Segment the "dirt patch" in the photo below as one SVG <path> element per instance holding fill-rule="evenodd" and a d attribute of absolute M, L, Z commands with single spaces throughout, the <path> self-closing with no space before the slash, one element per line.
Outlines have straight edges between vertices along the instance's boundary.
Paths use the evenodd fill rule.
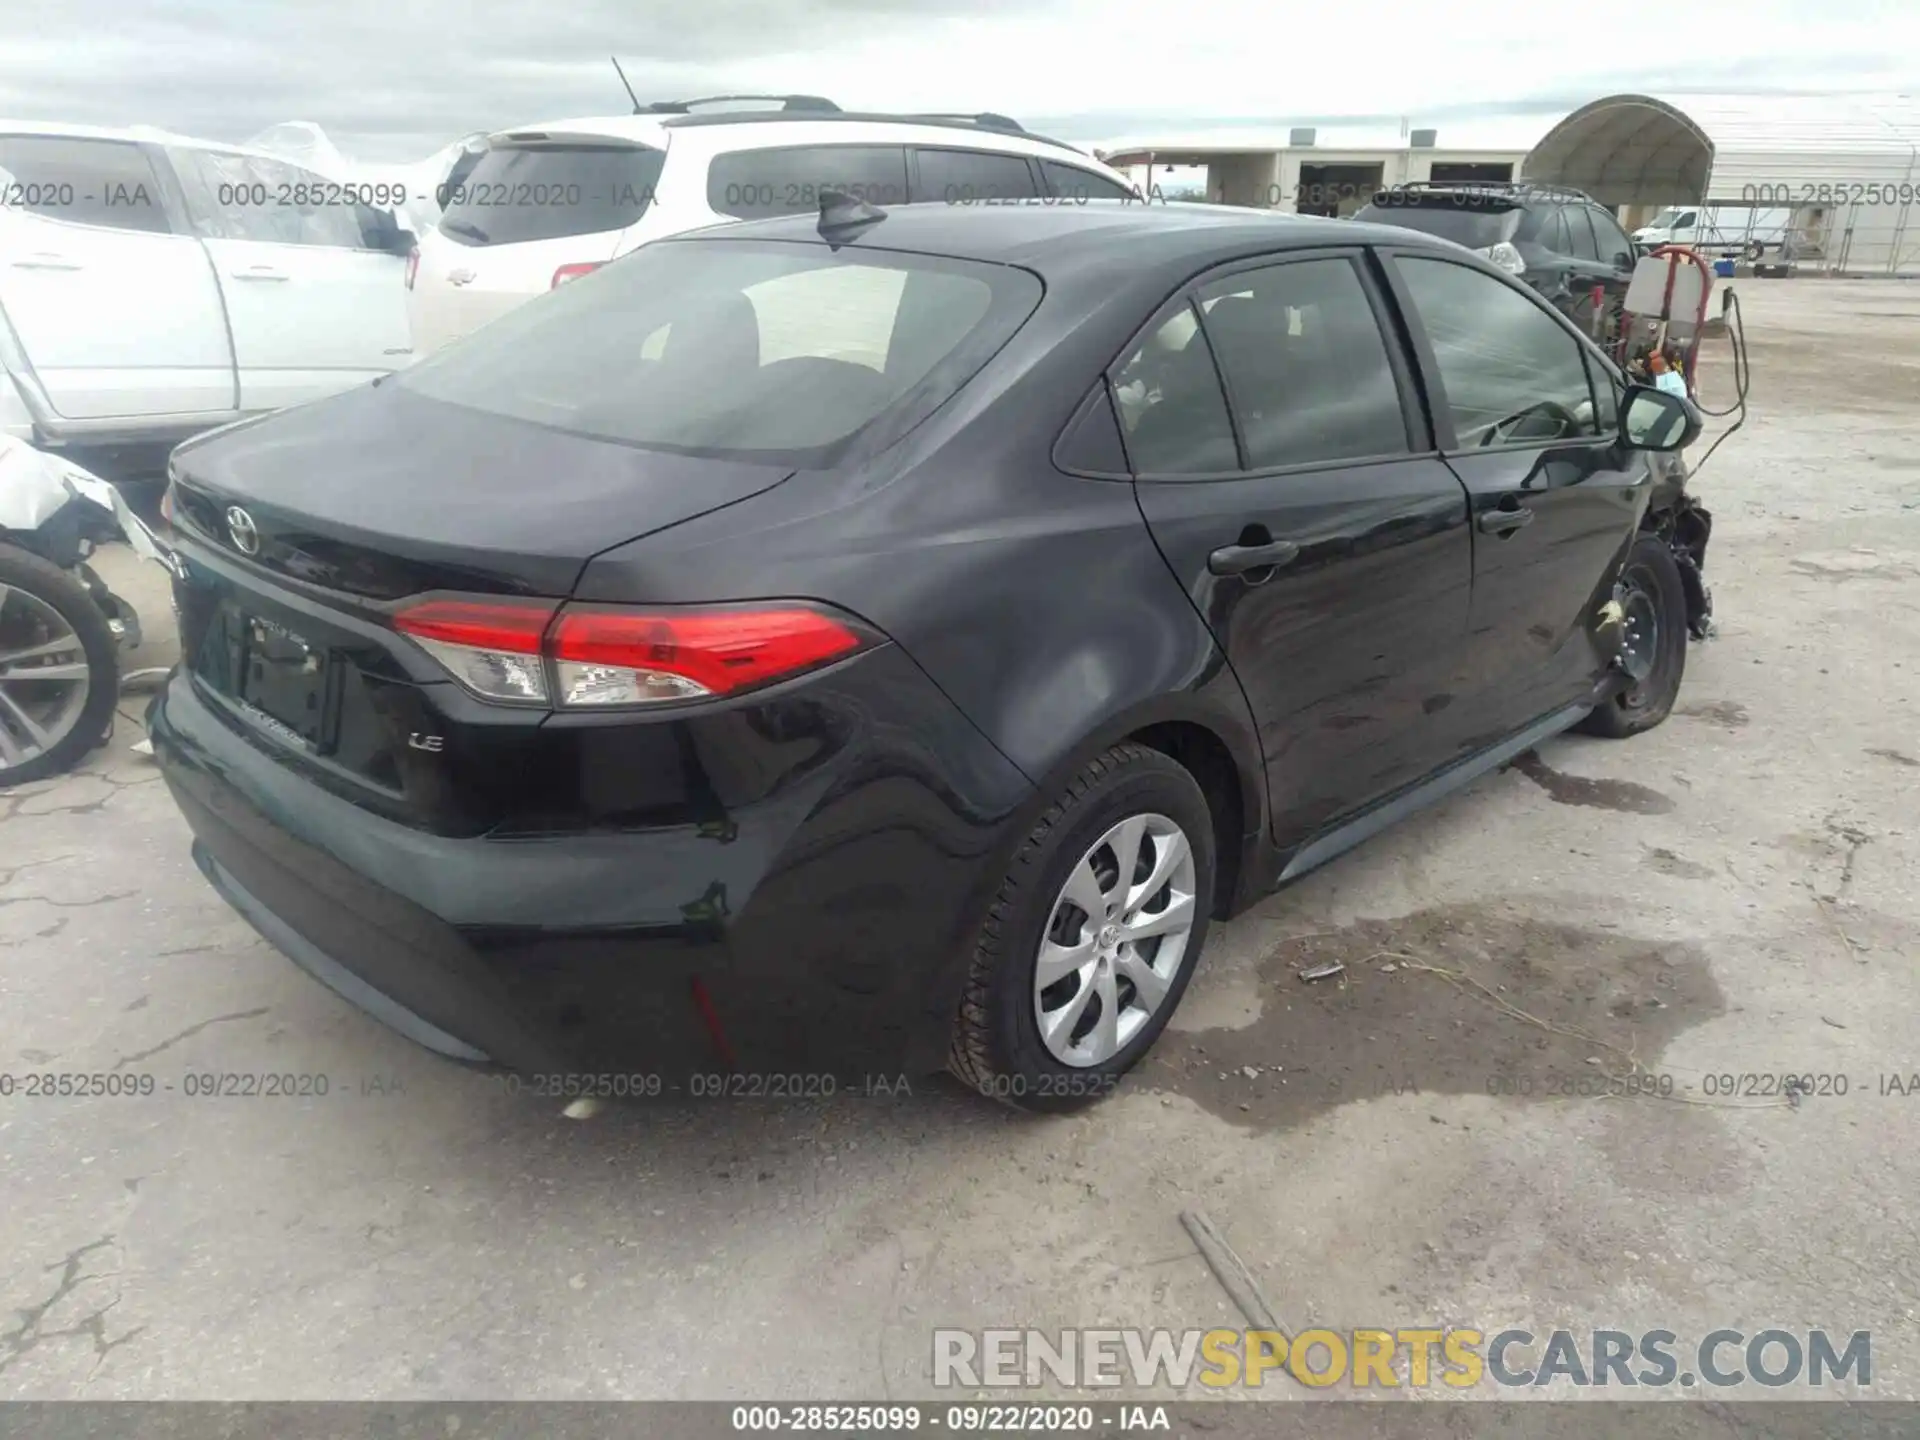
<path fill-rule="evenodd" d="M 1713 868 L 1688 859 L 1666 848 L 1651 848 L 1644 854 L 1642 863 L 1658 873 L 1679 878 L 1694 880 L 1709 880 L 1717 878 L 1718 873 Z"/>
<path fill-rule="evenodd" d="M 1865 751 L 1867 755 L 1886 760 L 1903 767 L 1920 768 L 1920 760 L 1894 749 L 1886 748 L 1870 748 Z"/>
<path fill-rule="evenodd" d="M 1142 1081 L 1185 1095 L 1226 1121 L 1264 1131 L 1290 1127 L 1350 1100 L 1431 1092 L 1489 1094 L 1518 1099 L 1602 1098 L 1646 1106 L 1671 1103 L 1639 1093 L 1633 1058 L 1657 1071 L 1657 1057 L 1675 1035 L 1725 1009 L 1703 952 L 1692 945 L 1653 942 L 1616 931 L 1545 922 L 1497 903 L 1432 908 L 1389 920 L 1371 920 L 1284 942 L 1259 966 L 1261 1018 L 1244 1028 L 1165 1033 L 1138 1073 Z M 1336 962 L 1346 968 L 1334 978 L 1306 983 L 1299 973 Z"/>
<path fill-rule="evenodd" d="M 1842 581 L 1859 579 L 1872 580 L 1903 580 L 1920 572 L 1920 566 L 1904 555 L 1886 555 L 1860 546 L 1848 551 L 1797 557 L 1790 561 L 1791 567 L 1800 573 L 1818 578 Z"/>
<path fill-rule="evenodd" d="M 1529 751 L 1512 762 L 1512 768 L 1532 780 L 1558 803 L 1640 814 L 1666 814 L 1674 809 L 1674 800 L 1661 792 L 1635 782 L 1572 776 L 1548 766 L 1534 751 Z"/>
<path fill-rule="evenodd" d="M 1727 701 L 1715 701 L 1681 707 L 1675 713 L 1683 717 L 1703 719 L 1728 729 L 1744 728 L 1749 722 L 1749 716 L 1745 707 L 1737 702 Z"/>

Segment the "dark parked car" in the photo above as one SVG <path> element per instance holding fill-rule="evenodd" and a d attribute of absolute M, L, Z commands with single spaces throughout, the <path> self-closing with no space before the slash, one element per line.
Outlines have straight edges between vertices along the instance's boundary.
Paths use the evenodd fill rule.
<path fill-rule="evenodd" d="M 649 245 L 374 386 L 223 431 L 178 450 L 171 492 L 184 660 L 149 713 L 155 748 L 210 882 L 278 948 L 352 1001 L 443 1054 L 548 1077 L 554 1093 L 805 1093 L 948 1066 L 987 1094 L 1058 1108 L 1099 1096 L 1154 1042 L 1195 970 L 1209 925 L 1568 726 L 1621 737 L 1662 721 L 1683 676 L 1687 615 L 1648 454 L 1691 441 L 1700 419 L 1683 399 L 1630 387 L 1563 318 L 1492 264 L 1404 230 L 1198 206 L 904 207 L 888 215 L 836 200 L 825 215 L 754 222 Z"/>
<path fill-rule="evenodd" d="M 1506 185 L 1484 182 L 1440 183 L 1410 184 L 1383 191 L 1353 216 L 1356 220 L 1400 226 L 1444 238 L 1474 249 L 1533 288 L 1570 317 L 1585 334 L 1609 344 L 1636 262 L 1636 248 L 1611 212 L 1578 190 L 1521 183 Z M 1596 331 L 1594 291 L 1603 291 L 1599 326 Z"/>

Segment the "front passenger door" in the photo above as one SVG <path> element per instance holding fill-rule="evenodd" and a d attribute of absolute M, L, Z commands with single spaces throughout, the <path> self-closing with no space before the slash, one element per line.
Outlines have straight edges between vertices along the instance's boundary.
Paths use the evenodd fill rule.
<path fill-rule="evenodd" d="M 1530 292 L 1476 265 L 1429 252 L 1399 251 L 1390 258 L 1395 288 L 1425 370 L 1443 457 L 1469 492 L 1473 521 L 1473 588 L 1463 687 L 1472 723 L 1462 736 L 1462 749 L 1477 749 L 1529 721 L 1586 701 L 1608 666 L 1591 634 L 1596 609 L 1611 596 L 1613 579 L 1648 501 L 1651 479 L 1645 456 L 1621 445 L 1611 419 L 1614 396 L 1594 394 L 1589 363 L 1599 359 L 1566 321 Z"/>

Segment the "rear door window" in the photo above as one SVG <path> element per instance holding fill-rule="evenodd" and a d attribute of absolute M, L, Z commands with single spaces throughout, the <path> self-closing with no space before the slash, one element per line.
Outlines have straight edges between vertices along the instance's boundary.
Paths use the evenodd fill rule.
<path fill-rule="evenodd" d="M 463 179 L 450 179 L 441 189 L 446 200 L 438 229 L 454 241 L 471 246 L 510 244 L 621 231 L 637 223 L 651 206 L 666 156 L 664 150 L 610 139 L 556 137 L 542 140 L 496 141 L 474 163 Z"/>
<path fill-rule="evenodd" d="M 952 149 L 920 149 L 915 151 L 916 174 L 913 195 L 914 201 L 970 204 L 1036 198 L 1040 193 L 1030 162 L 1021 155 Z"/>
<path fill-rule="evenodd" d="M 1563 212 L 1569 231 L 1571 248 L 1568 253 L 1579 259 L 1597 262 L 1600 256 L 1589 215 L 1588 206 L 1565 206 Z"/>
<path fill-rule="evenodd" d="M 354 249 L 368 248 L 371 230 L 380 224 L 379 212 L 351 200 L 346 188 L 317 174 L 275 159 L 241 153 L 177 148 L 169 151 L 197 231 L 207 238 Z"/>
<path fill-rule="evenodd" d="M 879 206 L 904 204 L 908 196 L 906 147 L 898 146 L 849 145 L 797 147 L 733 151 L 714 156 L 708 168 L 707 205 L 717 213 L 744 219 L 803 213 L 819 209 L 821 192 L 837 189 Z"/>
<path fill-rule="evenodd" d="M 1079 204 L 1088 200 L 1131 199 L 1136 198 L 1132 190 L 1106 177 L 1081 167 L 1045 159 L 1041 166 L 1050 194 Z"/>
<path fill-rule="evenodd" d="M 1242 467 L 1215 361 L 1192 308 L 1186 306 L 1161 323 L 1114 372 L 1112 388 L 1132 469 L 1139 476 L 1197 476 L 1233 473 Z"/>
<path fill-rule="evenodd" d="M 1631 266 L 1634 247 L 1616 220 L 1604 211 L 1596 208 L 1588 211 L 1602 260 L 1610 264 L 1622 263 Z"/>
<path fill-rule="evenodd" d="M 595 438 L 693 453 L 765 458 L 798 467 L 830 464 L 856 436 L 896 437 L 945 402 L 1026 320 L 1042 294 L 1038 279 L 1012 267 L 879 251 L 834 251 L 825 245 L 662 240 L 526 305 L 401 373 L 395 383 L 431 398 Z"/>
<path fill-rule="evenodd" d="M 161 200 L 159 183 L 147 154 L 135 143 L 99 139 L 0 134 L 0 208 L 65 221 L 124 230 L 166 234 L 172 229 Z"/>
<path fill-rule="evenodd" d="M 1204 328 L 1220 365 L 1252 470 L 1407 453 L 1410 448 L 1399 389 L 1375 313 L 1352 262 L 1344 257 L 1290 262 L 1227 277 L 1200 291 Z"/>

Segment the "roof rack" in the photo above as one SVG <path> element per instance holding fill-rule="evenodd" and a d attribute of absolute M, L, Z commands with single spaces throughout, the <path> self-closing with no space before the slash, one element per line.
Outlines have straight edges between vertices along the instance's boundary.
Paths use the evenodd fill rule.
<path fill-rule="evenodd" d="M 1443 181 L 1428 180 L 1406 182 L 1380 188 L 1386 192 L 1436 192 L 1483 191 L 1493 194 L 1505 194 L 1590 202 L 1593 198 L 1585 192 L 1569 187 L 1524 180 L 1515 181 L 1473 180 Z"/>
<path fill-rule="evenodd" d="M 903 114 L 899 118 L 913 121 L 962 122 L 984 128 L 1023 134 L 1028 133 L 1020 123 L 1007 116 L 992 112 L 967 113 L 928 112 L 922 113 Z"/>
<path fill-rule="evenodd" d="M 667 112 L 661 123 L 673 127 L 804 120 L 809 123 L 820 121 L 848 121 L 920 125 L 1015 135 L 1087 158 L 1086 152 L 1067 142 L 1027 130 L 1009 117 L 986 112 L 976 115 L 848 111 L 839 110 L 801 113 L 782 111 L 720 112 L 697 114 Z"/>
<path fill-rule="evenodd" d="M 697 106 L 706 106 L 746 101 L 778 102 L 778 113 L 798 112 L 833 114 L 843 113 L 836 103 L 823 97 L 798 94 L 781 95 L 763 94 L 730 94 L 681 100 L 648 102 L 639 113 L 687 115 Z"/>

